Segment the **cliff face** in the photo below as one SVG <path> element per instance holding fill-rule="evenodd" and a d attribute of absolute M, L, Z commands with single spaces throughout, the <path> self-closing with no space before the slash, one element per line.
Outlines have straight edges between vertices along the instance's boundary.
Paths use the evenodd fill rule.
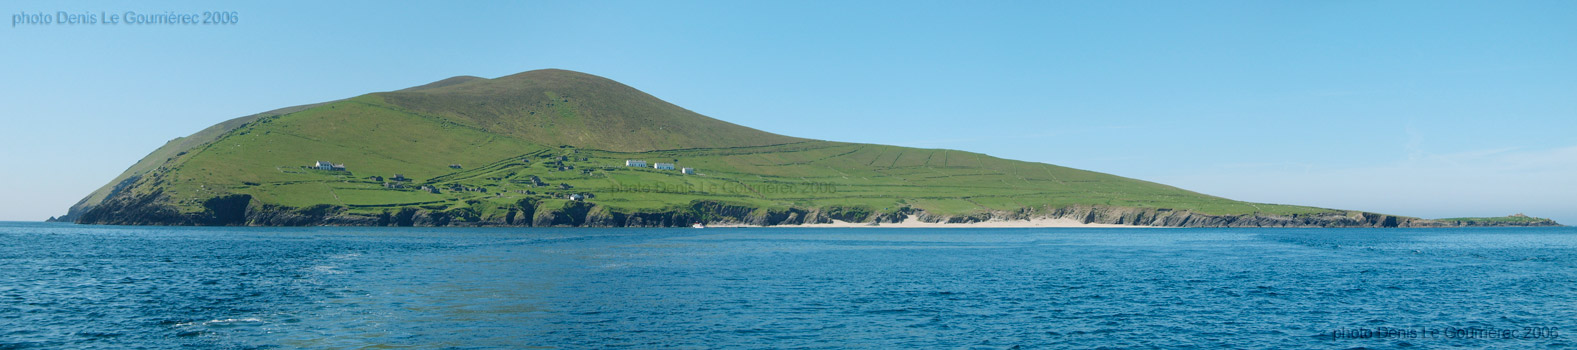
<path fill-rule="evenodd" d="M 115 197 L 79 218 L 82 223 L 128 225 L 269 226 L 397 226 L 442 227 L 496 226 L 505 227 L 687 227 L 694 223 L 772 226 L 830 223 L 835 220 L 858 223 L 896 223 L 911 217 L 930 223 L 971 223 L 995 220 L 1013 221 L 1040 218 L 1067 219 L 1084 223 L 1160 227 L 1384 228 L 1415 227 L 1560 226 L 1552 220 L 1509 224 L 1490 222 L 1442 221 L 1354 211 L 1315 215 L 1212 215 L 1160 208 L 1074 206 L 1038 211 L 995 212 L 970 215 L 937 215 L 907 207 L 883 213 L 863 207 L 839 207 L 770 209 L 699 200 L 686 205 L 656 211 L 624 212 L 588 202 L 568 202 L 560 206 L 544 206 L 533 200 L 523 200 L 506 209 L 502 215 L 484 215 L 468 208 L 441 210 L 398 208 L 373 215 L 352 213 L 343 207 L 325 205 L 297 208 L 261 204 L 245 194 L 211 199 L 204 204 L 204 212 L 184 214 L 160 202 L 162 193 L 148 195 Z"/>
<path fill-rule="evenodd" d="M 569 202 L 557 207 L 545 207 L 532 200 L 524 200 L 505 210 L 503 215 L 486 216 L 467 208 L 444 210 L 413 208 L 392 209 L 375 215 L 352 213 L 343 207 L 327 205 L 298 208 L 261 204 L 246 195 L 219 197 L 205 203 L 205 211 L 198 213 L 183 213 L 166 204 L 162 193 L 152 193 L 147 195 L 114 197 L 79 218 L 77 222 L 85 224 L 133 225 L 228 226 L 402 226 L 433 227 L 456 226 L 555 227 L 687 227 L 695 223 L 724 223 L 766 226 L 814 223 L 830 223 L 834 217 L 859 221 L 867 218 L 840 216 L 819 210 L 788 209 L 769 210 L 709 201 L 695 201 L 686 206 L 660 211 L 624 212 L 587 202 Z"/>

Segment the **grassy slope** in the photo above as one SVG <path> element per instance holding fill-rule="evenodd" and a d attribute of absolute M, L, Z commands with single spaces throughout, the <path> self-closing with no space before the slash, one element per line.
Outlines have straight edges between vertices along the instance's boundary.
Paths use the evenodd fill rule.
<path fill-rule="evenodd" d="M 566 71 L 535 71 L 497 79 L 459 78 L 401 91 L 366 95 L 280 116 L 258 118 L 166 163 L 170 170 L 158 181 L 144 181 L 131 190 L 140 193 L 162 190 L 180 210 L 197 211 L 208 197 L 243 192 L 263 203 L 297 207 L 325 204 L 346 206 L 354 212 L 373 213 L 399 206 L 420 206 L 432 209 L 471 207 L 486 215 L 502 215 L 501 208 L 528 197 L 555 203 L 569 193 L 592 193 L 596 203 L 623 211 L 656 210 L 702 198 L 769 208 L 865 205 L 877 210 L 907 206 L 945 215 L 1091 205 L 1184 209 L 1215 215 L 1319 213 L 1333 210 L 1305 207 L 1247 203 L 1199 194 L 1160 184 L 1046 164 L 1007 160 L 969 152 L 807 140 L 766 133 L 701 116 L 607 79 Z M 699 170 L 697 175 L 622 166 L 625 159 L 676 163 Z M 415 179 L 404 189 L 389 189 L 369 177 L 398 174 Z M 319 160 L 346 164 L 349 171 L 319 171 L 304 167 Z M 441 194 L 414 190 L 422 184 L 442 188 Z M 533 187 L 528 177 L 535 176 L 555 186 Z"/>
<path fill-rule="evenodd" d="M 195 148 L 203 146 L 218 139 L 237 127 L 259 119 L 286 114 L 307 109 L 321 104 L 306 105 L 289 107 L 232 119 L 211 126 L 189 136 L 173 139 L 143 158 L 105 185 L 91 193 L 72 207 L 69 212 L 77 212 L 86 208 L 98 205 L 109 195 L 117 185 L 129 178 L 146 174 L 178 156 Z"/>
<path fill-rule="evenodd" d="M 473 127 L 546 145 L 572 145 L 576 147 L 623 151 L 766 145 L 779 144 L 805 140 L 760 131 L 707 117 L 668 103 L 615 81 L 587 74 L 558 70 L 537 70 L 490 80 L 472 80 L 442 87 L 417 91 L 400 91 L 380 94 L 391 104 L 421 114 L 441 117 Z"/>
<path fill-rule="evenodd" d="M 164 188 L 166 194 L 185 200 L 179 203 L 189 208 L 215 193 L 248 193 L 267 203 L 298 207 L 316 204 L 379 204 L 407 202 L 415 192 L 382 190 L 382 183 L 366 180 L 372 176 L 392 176 L 397 173 L 414 178 L 429 178 L 453 171 L 449 164 L 480 165 L 542 149 L 512 138 L 502 137 L 438 119 L 401 112 L 386 105 L 376 95 L 368 95 L 281 117 L 265 119 L 235 130 L 222 139 L 192 154 L 170 174 Z M 353 171 L 345 172 L 322 171 L 304 168 L 317 160 L 346 164 Z M 344 190 L 354 194 L 340 195 Z"/>

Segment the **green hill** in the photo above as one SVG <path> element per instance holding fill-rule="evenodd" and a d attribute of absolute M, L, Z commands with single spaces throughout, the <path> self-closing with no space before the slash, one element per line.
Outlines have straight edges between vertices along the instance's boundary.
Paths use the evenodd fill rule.
<path fill-rule="evenodd" d="M 456 77 L 413 88 L 279 110 L 227 121 L 162 147 L 73 208 L 69 218 L 81 223 L 199 225 L 355 225 L 682 226 L 694 222 L 727 222 L 769 225 L 842 221 L 891 222 L 910 217 L 933 222 L 970 222 L 995 219 L 1068 218 L 1087 222 L 1166 226 L 1433 226 L 1434 221 L 1350 211 L 1234 201 L 1149 182 L 1047 164 L 1008 160 L 970 152 L 811 140 L 773 134 L 702 116 L 606 78 L 562 70 L 537 70 L 494 79 Z M 624 166 L 627 160 L 672 163 L 695 172 Z M 321 170 L 312 166 L 319 160 L 344 165 L 344 170 Z"/>

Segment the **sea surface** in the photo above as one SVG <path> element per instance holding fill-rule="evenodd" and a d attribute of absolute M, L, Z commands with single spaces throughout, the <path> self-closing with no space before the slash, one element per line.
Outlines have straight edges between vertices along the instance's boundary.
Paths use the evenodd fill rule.
<path fill-rule="evenodd" d="M 549 348 L 858 348 L 997 349 L 1130 348 L 1291 349 L 1575 348 L 1577 335 L 1577 228 L 1399 229 L 993 229 L 765 228 L 637 229 L 213 228 L 90 226 L 36 223 L 0 223 L 0 349 L 62 348 L 111 349 L 216 348 L 220 349 Z"/>

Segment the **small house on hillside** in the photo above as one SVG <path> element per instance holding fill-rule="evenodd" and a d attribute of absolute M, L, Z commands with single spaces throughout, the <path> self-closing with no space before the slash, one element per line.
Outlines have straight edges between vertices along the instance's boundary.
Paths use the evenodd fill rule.
<path fill-rule="evenodd" d="M 403 176 L 403 174 L 394 174 L 390 179 L 394 181 L 408 181 L 411 180 Z"/>
<path fill-rule="evenodd" d="M 325 161 L 317 161 L 312 167 L 319 170 L 341 171 L 345 170 L 345 164 L 335 164 L 331 162 Z"/>
<path fill-rule="evenodd" d="M 660 170 L 674 170 L 676 166 L 672 163 L 655 163 L 653 168 Z"/>
<path fill-rule="evenodd" d="M 584 196 L 580 194 L 570 194 L 568 197 L 569 200 L 576 201 L 580 201 L 584 199 Z"/>
<path fill-rule="evenodd" d="M 687 168 L 682 168 L 681 171 L 682 174 L 691 175 L 695 173 L 693 168 Z"/>
<path fill-rule="evenodd" d="M 626 160 L 625 165 L 625 166 L 630 167 L 644 167 L 648 164 L 645 161 L 641 160 Z"/>

